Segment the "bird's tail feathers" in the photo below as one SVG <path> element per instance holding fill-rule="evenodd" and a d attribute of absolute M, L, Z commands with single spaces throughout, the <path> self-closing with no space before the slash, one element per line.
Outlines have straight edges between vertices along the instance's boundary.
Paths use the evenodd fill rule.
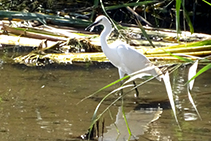
<path fill-rule="evenodd" d="M 131 76 L 135 76 L 135 78 L 140 78 L 141 79 L 145 76 L 152 76 L 156 77 L 157 80 L 161 81 L 162 76 L 162 72 L 161 71 L 158 67 L 153 65 L 154 64 L 147 64 L 149 65 L 144 68 L 140 70 L 130 74 Z"/>
<path fill-rule="evenodd" d="M 161 78 L 163 78 L 163 74 L 159 68 L 157 67 L 154 68 L 155 73 L 154 76 L 158 76 L 155 78 L 160 81 L 161 81 Z"/>
<path fill-rule="evenodd" d="M 153 67 L 153 69 L 149 70 L 149 74 L 153 75 L 151 76 L 156 76 L 156 79 L 160 81 L 161 81 L 161 78 L 163 78 L 163 74 L 161 70 L 156 66 L 154 65 L 150 62 L 148 65 L 148 67 Z"/>

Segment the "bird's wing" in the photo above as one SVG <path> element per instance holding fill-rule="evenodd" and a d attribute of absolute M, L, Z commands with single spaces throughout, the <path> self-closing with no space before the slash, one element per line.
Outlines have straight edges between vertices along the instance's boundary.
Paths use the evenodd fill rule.
<path fill-rule="evenodd" d="M 120 69 L 121 67 L 122 71 L 127 72 L 125 73 L 129 74 L 142 69 L 148 67 L 146 66 L 150 66 L 151 63 L 143 54 L 132 48 L 129 45 L 125 44 L 121 44 L 119 45 L 118 45 L 117 49 L 117 53 L 119 57 L 120 61 L 121 59 L 121 64 Z"/>

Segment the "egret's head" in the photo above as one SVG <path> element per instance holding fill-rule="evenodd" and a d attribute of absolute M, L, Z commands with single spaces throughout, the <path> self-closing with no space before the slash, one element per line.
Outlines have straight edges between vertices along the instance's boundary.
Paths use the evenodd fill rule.
<path fill-rule="evenodd" d="M 111 26 L 111 24 L 107 17 L 103 15 L 98 16 L 95 20 L 95 22 L 88 26 L 85 30 L 89 30 L 92 31 L 93 30 L 95 26 L 102 25 L 106 27 Z"/>

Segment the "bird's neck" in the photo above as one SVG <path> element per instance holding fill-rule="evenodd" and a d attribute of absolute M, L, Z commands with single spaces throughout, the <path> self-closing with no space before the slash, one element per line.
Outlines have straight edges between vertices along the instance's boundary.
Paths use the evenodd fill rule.
<path fill-rule="evenodd" d="M 107 43 L 107 39 L 112 31 L 112 26 L 110 25 L 108 26 L 104 26 L 104 28 L 100 36 L 100 40 L 102 49 L 104 53 L 106 52 L 104 51 L 108 50 L 105 48 L 110 48 Z"/>

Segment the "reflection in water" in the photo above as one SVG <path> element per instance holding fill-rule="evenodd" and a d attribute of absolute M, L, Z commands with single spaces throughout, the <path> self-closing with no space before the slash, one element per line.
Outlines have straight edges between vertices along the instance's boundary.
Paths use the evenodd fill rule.
<path fill-rule="evenodd" d="M 37 117 L 36 122 L 37 120 L 37 124 L 41 127 L 40 128 L 45 130 L 46 132 L 51 133 L 56 131 L 54 130 L 57 130 L 61 132 L 61 131 L 65 132 L 69 132 L 70 136 L 72 133 L 71 129 L 72 123 L 71 125 L 67 119 L 65 119 L 62 121 L 53 121 L 53 123 L 50 119 L 49 121 L 45 120 L 41 117 L 41 114 L 38 109 L 36 109 Z"/>
<path fill-rule="evenodd" d="M 192 113 L 188 112 L 186 113 L 184 113 L 184 120 L 187 121 L 193 121 L 198 119 L 198 117 L 196 113 Z"/>
<path fill-rule="evenodd" d="M 40 113 L 38 109 L 36 109 L 37 117 L 36 121 L 37 120 L 42 120 L 41 114 Z"/>
<path fill-rule="evenodd" d="M 146 130 L 148 124 L 157 120 L 162 112 L 162 108 L 158 107 L 159 108 L 149 108 L 137 110 L 133 110 L 127 113 L 126 114 L 127 121 L 132 134 L 130 140 L 135 140 L 139 139 L 139 136 L 144 134 L 144 133 Z M 115 123 L 110 125 L 111 126 L 107 126 L 107 132 L 103 134 L 103 137 L 101 137 L 100 136 L 99 141 L 103 140 L 104 141 L 113 141 L 111 140 L 121 141 L 128 140 L 129 136 L 128 130 L 126 126 L 125 120 L 124 120 L 121 107 L 119 107 L 118 110 Z"/>
<path fill-rule="evenodd" d="M 117 70 L 110 65 L 106 64 L 100 65 L 91 65 L 87 67 L 77 65 L 61 66 L 52 66 L 40 68 L 29 68 L 24 66 L 4 64 L 0 61 L 0 134 L 0 141 L 35 140 L 58 140 L 62 141 L 69 140 L 77 140 L 80 135 L 85 133 L 90 125 L 92 115 L 96 106 L 105 94 L 118 86 L 113 86 L 105 90 L 93 98 L 88 99 L 77 105 L 80 100 L 85 97 L 106 85 L 118 79 L 118 75 Z M 181 68 L 171 76 L 172 80 L 172 86 L 176 99 L 178 118 L 183 131 L 179 131 L 170 107 L 164 85 L 157 81 L 153 81 L 139 88 L 140 94 L 140 101 L 134 104 L 135 100 L 132 93 L 127 96 L 125 103 L 130 103 L 125 106 L 126 116 L 128 117 L 129 125 L 135 138 L 140 141 L 147 140 L 159 140 L 163 141 L 172 140 L 210 140 L 211 128 L 211 123 L 210 119 L 211 115 L 211 100 L 210 96 L 211 86 L 210 76 L 211 71 L 208 71 L 196 79 L 192 93 L 193 98 L 202 117 L 202 122 L 198 118 L 188 99 L 185 83 L 187 79 L 187 68 Z M 119 139 L 128 138 L 128 133 L 125 127 L 125 123 L 121 115 L 121 109 L 114 106 L 110 110 L 113 116 L 117 114 L 116 125 L 122 130 Z M 114 141 L 117 137 L 116 130 L 111 119 L 106 118 L 107 131 L 105 131 L 104 138 L 110 138 L 113 133 Z M 164 109 L 160 118 L 152 123 L 153 117 L 160 115 L 153 109 L 148 109 L 154 103 L 161 103 L 160 107 Z M 104 110 L 111 101 L 116 98 L 114 94 L 113 96 L 100 106 Z M 143 103 L 149 106 L 143 109 Z M 136 108 L 137 105 L 141 105 L 141 108 Z"/>
<path fill-rule="evenodd" d="M 180 98 L 180 96 L 186 94 L 188 97 L 188 93 L 187 88 L 189 86 L 184 84 L 188 81 L 187 75 L 188 71 L 186 71 L 190 68 L 183 67 L 173 72 L 173 79 L 172 83 L 173 87 L 173 91 L 175 95 L 176 106 L 180 112 L 181 111 L 182 111 L 183 117 L 185 121 L 197 120 L 199 118 L 196 113 L 195 109 L 193 108 L 191 103 L 190 103 L 189 99 L 184 99 L 183 97 L 181 101 Z M 191 105 L 186 105 L 183 103 L 188 103 L 187 102 Z M 184 107 L 187 106 L 189 107 Z"/>
<path fill-rule="evenodd" d="M 172 75 L 172 83 L 174 90 L 175 97 L 177 100 L 176 105 L 177 103 L 177 111 L 182 131 L 179 131 L 177 126 L 173 120 L 167 115 L 172 115 L 171 110 L 164 109 L 164 111 L 161 117 L 158 121 L 153 124 L 149 125 L 148 133 L 144 133 L 146 137 L 148 134 L 148 138 L 152 140 L 170 141 L 179 140 L 183 141 L 184 140 L 210 140 L 211 138 L 210 134 L 211 130 L 210 118 L 207 118 L 211 113 L 206 110 L 211 108 L 211 107 L 206 104 L 207 102 L 211 102 L 209 96 L 210 92 L 210 88 L 207 88 L 206 85 L 211 85 L 209 78 L 211 72 L 210 71 L 200 76 L 196 79 L 192 93 L 193 98 L 202 117 L 202 121 L 200 120 L 199 119 L 188 98 L 186 85 L 183 85 L 186 83 L 187 79 L 188 68 L 180 68 L 179 70 Z M 153 132 L 155 136 L 153 138 Z"/>

